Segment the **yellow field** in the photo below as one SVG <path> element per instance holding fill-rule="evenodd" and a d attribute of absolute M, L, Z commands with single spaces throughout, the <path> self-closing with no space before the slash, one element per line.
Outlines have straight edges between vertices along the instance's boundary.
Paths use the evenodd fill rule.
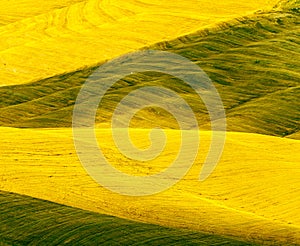
<path fill-rule="evenodd" d="M 174 227 L 194 229 L 216 234 L 234 236 L 254 242 L 275 242 L 279 244 L 294 243 L 300 245 L 300 141 L 246 133 L 227 133 L 227 140 L 222 158 L 215 170 L 207 180 L 200 182 L 198 178 L 209 148 L 211 133 L 208 131 L 194 132 L 201 135 L 201 149 L 192 168 L 184 178 L 170 189 L 158 194 L 142 197 L 132 197 L 116 194 L 99 185 L 86 172 L 79 161 L 73 142 L 71 129 L 21 129 L 0 127 L 0 190 L 13 192 L 97 212 L 134 220 Z M 267 10 L 274 6 L 279 0 L 242 0 L 238 1 L 178 0 L 55 0 L 51 1 L 15 0 L 1 0 L 0 5 L 0 86 L 23 84 L 95 65 L 127 53 L 161 41 L 174 39 L 235 18 L 252 14 L 258 10 Z M 99 143 L 106 157 L 113 166 L 126 173 L 139 176 L 155 174 L 165 169 L 176 156 L 180 148 L 180 130 L 165 130 L 168 139 L 166 147 L 158 158 L 149 162 L 135 161 L 121 155 L 113 142 L 110 129 L 96 129 Z M 147 129 L 131 129 L 131 135 L 135 145 L 142 149 L 150 146 Z M 299 138 L 299 133 L 295 133 L 292 137 Z"/>
<path fill-rule="evenodd" d="M 79 2 L 83 2 L 83 0 L 62 0 L 40 1 L 38 2 L 30 0 L 0 0 L 0 26 L 15 22 L 23 19 L 28 18 L 45 13 L 55 9 L 62 8 L 74 3 Z"/>
<path fill-rule="evenodd" d="M 0 85 L 22 84 L 99 63 L 120 55 L 160 41 L 172 39 L 230 19 L 252 13 L 260 9 L 268 9 L 279 0 L 266 0 L 262 1 L 248 0 L 235 1 L 231 0 L 211 2 L 207 0 L 171 1 L 164 0 L 156 1 L 144 0 L 140 1 L 134 0 L 123 1 L 119 0 L 101 0 L 77 1 L 73 0 L 55 1 L 44 1 L 40 2 L 31 0 L 13 1 L 3 0 L 0 4 L 0 64 Z"/>
<path fill-rule="evenodd" d="M 300 244 L 300 178 L 300 141 L 253 134 L 239 133 L 228 133 L 224 154 L 214 173 L 204 182 L 198 182 L 198 176 L 210 142 L 210 132 L 201 132 L 201 149 L 193 167 L 186 177 L 172 188 L 162 193 L 145 197 L 127 197 L 110 192 L 96 183 L 86 174 L 77 157 L 72 140 L 72 133 L 70 129 L 36 130 L 25 130 L 9 128 L 0 128 L 0 189 L 28 195 L 89 210 L 110 214 L 126 218 L 164 225 L 196 229 L 214 233 L 232 235 L 255 240 L 266 240 L 270 239 L 284 242 L 288 239 Z M 169 162 L 176 156 L 180 141 L 179 136 L 180 132 L 175 130 L 167 130 L 168 142 L 165 151 L 157 160 L 147 163 L 140 163 L 131 161 L 121 156 L 113 146 L 110 130 L 97 129 L 97 136 L 107 158 L 122 171 L 137 175 L 153 174 L 168 166 Z M 140 139 L 140 148 L 149 146 L 148 130 L 132 130 L 133 139 Z"/>

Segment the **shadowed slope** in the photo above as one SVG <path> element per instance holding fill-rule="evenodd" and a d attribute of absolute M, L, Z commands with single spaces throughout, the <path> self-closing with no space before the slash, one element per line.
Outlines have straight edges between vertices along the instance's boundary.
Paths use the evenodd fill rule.
<path fill-rule="evenodd" d="M 15 245 L 98 245 L 193 245 L 250 245 L 250 243 L 224 237 L 185 230 L 180 230 L 130 221 L 87 211 L 56 204 L 49 202 L 15 194 L 0 191 L 0 215 L 1 219 L 0 228 L 0 244 Z"/>

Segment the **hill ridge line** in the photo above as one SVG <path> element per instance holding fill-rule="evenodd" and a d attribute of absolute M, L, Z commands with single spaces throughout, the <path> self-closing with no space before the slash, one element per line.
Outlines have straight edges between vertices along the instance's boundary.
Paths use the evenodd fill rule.
<path fill-rule="evenodd" d="M 35 17 L 30 25 L 22 24 L 12 24 L 18 29 L 17 31 L 13 28 L 9 31 L 8 26 L 0 28 L 1 35 L 4 35 L 1 41 L 2 45 L 2 49 L 0 53 L 3 55 L 2 62 L 6 64 L 3 73 L 3 80 L 6 79 L 2 85 L 22 84 L 77 70 L 84 67 L 93 65 L 135 50 L 140 49 L 164 40 L 171 40 L 178 37 L 187 35 L 196 31 L 237 17 L 254 11 L 258 8 L 265 8 L 269 9 L 268 5 L 258 4 L 251 7 L 247 2 L 239 4 L 245 8 L 240 14 L 229 10 L 222 15 L 217 15 L 212 19 L 213 13 L 208 14 L 204 10 L 202 18 L 195 14 L 200 7 L 187 9 L 182 16 L 178 16 L 177 21 L 183 20 L 181 18 L 189 19 L 189 21 L 181 21 L 177 27 L 176 31 L 169 28 L 169 21 L 175 18 L 160 18 L 164 21 L 155 22 L 152 15 L 158 11 L 154 8 L 146 9 L 139 7 L 137 2 L 132 1 L 128 2 L 120 2 L 120 4 L 110 5 L 105 3 L 103 11 L 110 10 L 113 19 L 118 21 L 107 20 L 97 9 L 98 7 L 91 1 L 77 3 L 65 8 L 69 12 L 49 18 L 44 17 L 42 18 Z M 76 18 L 72 17 L 74 11 L 80 11 L 75 7 L 83 3 L 95 5 L 88 6 L 89 12 L 81 14 Z M 74 54 L 75 59 L 71 64 L 69 61 L 70 56 L 63 56 L 64 51 L 75 45 Z M 38 62 L 39 64 L 46 59 L 42 54 L 51 58 L 42 66 L 38 69 L 31 66 Z M 172 15 L 177 16 L 175 11 L 181 6 L 180 4 L 166 11 L 166 16 L 170 11 Z M 82 43 L 92 44 L 94 48 L 93 52 L 89 49 L 83 50 Z M 122 8 L 126 8 L 132 7 L 130 16 L 124 14 Z M 53 58 L 53 47 L 57 48 L 56 56 L 63 58 L 58 60 Z M 152 35 L 147 36 L 144 29 L 150 28 L 153 27 Z M 164 9 L 167 9 L 164 2 L 158 6 L 163 9 L 158 13 L 162 15 Z M 11 58 L 13 54 L 20 54 L 18 62 Z M 119 39 L 112 42 L 107 41 L 111 35 Z M 136 25 L 137 20 L 135 19 L 137 15 L 146 17 L 137 19 L 140 25 Z M 128 29 L 126 34 L 116 30 L 123 27 L 124 31 Z M 109 8 L 120 9 L 120 13 L 113 12 Z M 108 42 L 108 46 L 103 50 L 103 43 Z M 67 38 L 69 45 L 63 43 L 64 38 Z M 94 38 L 98 35 L 104 37 L 100 40 Z M 12 35 L 16 35 L 15 39 L 7 38 Z M 25 59 L 30 54 L 30 59 Z M 105 50 L 111 49 L 109 53 Z M 134 29 L 130 27 L 134 24 Z M 135 38 L 131 38 L 134 34 Z M 95 54 L 95 50 L 99 50 Z M 96 32 L 94 27 L 97 27 Z M 166 29 L 170 30 L 168 33 Z"/>
<path fill-rule="evenodd" d="M 172 40 L 183 38 L 193 33 L 204 34 L 204 36 L 208 36 L 207 32 L 213 31 L 214 32 L 219 31 L 223 31 L 235 25 L 239 24 L 243 24 L 242 21 L 250 20 L 251 18 L 256 16 L 256 12 L 248 14 L 223 21 L 216 22 L 216 23 L 205 26 L 197 30 L 191 31 L 187 33 L 179 35 L 178 37 L 167 40 L 163 40 L 152 44 L 145 45 L 144 47 L 141 47 L 137 50 L 142 50 L 147 49 L 152 46 L 155 45 L 166 42 L 172 42 Z M 21 84 L 22 85 L 34 83 L 44 79 L 46 79 L 61 75 L 68 74 L 80 71 L 88 66 L 84 65 L 72 70 L 68 70 L 61 73 L 54 74 L 47 77 L 41 77 Z M 52 10 L 46 14 L 36 15 L 39 16 L 47 16 L 51 12 L 58 11 L 62 9 L 67 9 L 75 5 L 79 5 L 88 2 L 90 0 L 87 0 L 75 3 L 70 6 Z M 89 68 L 97 67 L 105 63 L 109 60 L 105 59 L 88 65 Z M 0 54 L 7 51 L 14 49 L 14 48 L 23 46 L 23 43 L 18 45 L 7 48 L 3 50 L 0 50 Z M 273 8 L 264 12 L 258 14 L 262 15 L 275 12 L 276 13 L 281 11 L 277 11 Z M 5 85 L 0 85 L 0 87 L 6 87 L 10 86 L 19 85 L 20 84 Z M 96 28 L 107 25 L 110 23 L 105 23 L 95 27 L 98 27 Z M 124 20 L 129 18 L 128 17 L 118 19 L 118 21 Z M 37 42 L 33 40 L 28 42 L 28 44 Z M 0 26 L 0 32 L 2 31 L 1 28 L 8 26 L 7 25 L 3 26 Z M 29 17 L 28 20 L 36 18 L 34 17 Z M 15 22 L 10 24 L 12 25 L 18 22 Z M 129 53 L 128 52 L 121 55 L 121 56 Z M 46 34 L 51 38 L 51 35 Z M 24 20 L 20 20 L 22 21 L 18 21 L 21 22 Z M 218 55 L 220 54 L 215 54 Z"/>
<path fill-rule="evenodd" d="M 146 50 L 150 48 L 154 45 L 158 45 L 162 43 L 168 42 L 172 42 L 174 40 L 181 39 L 186 37 L 192 34 L 198 34 L 204 37 L 209 35 L 209 32 L 213 32 L 224 31 L 229 29 L 233 26 L 237 26 L 241 24 L 242 25 L 244 21 L 251 20 L 251 17 L 262 17 L 267 14 L 273 13 L 274 14 L 280 14 L 282 10 L 272 10 L 256 14 L 256 12 L 243 16 L 238 17 L 231 19 L 226 20 L 228 21 L 221 21 L 216 23 L 192 32 L 178 36 L 178 37 L 173 39 L 160 41 L 153 44 L 147 45 L 138 49 L 139 50 Z M 75 73 L 87 68 L 93 68 L 98 67 L 106 63 L 106 62 L 110 60 L 104 60 L 96 62 L 93 64 L 89 64 L 88 66 L 84 65 L 73 70 L 66 71 L 61 73 L 54 74 L 47 77 L 43 77 L 24 83 L 20 84 L 4 85 L 0 85 L 1 88 L 23 85 L 28 85 L 47 79 L 59 76 L 63 76 L 63 75 Z M 231 51 L 237 50 L 240 48 L 238 47 L 234 48 L 230 48 L 223 53 L 211 54 L 209 58 L 214 58 Z M 15 46 L 11 47 L 4 50 L 0 50 L 0 54 L 8 50 L 14 49 L 15 47 L 22 46 L 22 44 Z M 250 46 L 255 43 L 260 43 L 260 41 L 252 41 L 245 46 Z M 293 30 L 283 29 L 285 33 L 291 33 Z M 81 2 L 73 4 L 74 5 L 85 3 L 90 0 L 86 0 Z M 132 52 L 128 52 L 120 56 L 122 56 Z M 296 30 L 300 29 L 300 27 L 293 29 Z M 275 39 L 275 37 L 268 39 L 270 40 Z M 104 26 L 110 23 L 106 23 L 102 25 Z M 31 41 L 27 43 L 35 42 L 36 41 Z M 124 19 L 129 19 L 126 16 Z M 300 44 L 295 43 L 296 45 L 300 45 Z M 46 15 L 45 13 L 40 15 Z M 68 7 L 62 7 L 65 8 L 70 8 Z M 48 36 L 51 38 L 53 36 Z M 198 62 L 195 63 L 199 65 Z M 34 18 L 30 17 L 29 19 Z M 111 59 L 118 58 L 116 57 Z M 120 19 L 121 21 L 123 18 Z M 1 33 L 1 26 L 0 31 Z"/>

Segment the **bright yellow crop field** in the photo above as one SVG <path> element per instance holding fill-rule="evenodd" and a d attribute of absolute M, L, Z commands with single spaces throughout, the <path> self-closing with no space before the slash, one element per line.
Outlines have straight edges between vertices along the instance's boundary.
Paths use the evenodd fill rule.
<path fill-rule="evenodd" d="M 93 181 L 82 168 L 74 149 L 71 130 L 67 129 L 37 130 L 26 129 L 0 128 L 0 172 L 0 189 L 28 195 L 89 210 L 116 215 L 125 218 L 171 226 L 198 229 L 219 234 L 233 235 L 253 240 L 266 240 L 270 239 L 283 242 L 288 238 L 300 243 L 300 189 L 300 167 L 299 163 L 300 155 L 300 141 L 254 134 L 240 133 L 227 133 L 227 140 L 222 158 L 212 175 L 204 182 L 198 182 L 198 176 L 210 142 L 210 132 L 201 132 L 201 146 L 199 154 L 194 165 L 186 177 L 169 190 L 155 195 L 143 197 L 129 197 L 110 192 Z M 97 129 L 99 143 L 108 159 L 122 171 L 138 175 L 152 174 L 161 171 L 162 167 L 167 167 L 178 151 L 180 140 L 180 132 L 175 130 L 165 130 L 168 140 L 165 151 L 157 160 L 146 163 L 139 163 L 124 159 L 113 146 L 110 130 Z M 149 146 L 148 130 L 132 130 L 133 139 L 140 139 L 140 148 Z"/>
<path fill-rule="evenodd" d="M 79 2 L 83 2 L 83 0 L 62 0 L 40 1 L 38 2 L 30 0 L 0 0 L 0 26 L 15 22 L 23 19 L 28 18 L 45 13 L 55 9 L 62 8 L 75 3 Z"/>
<path fill-rule="evenodd" d="M 0 105 L 3 125 L 0 124 L 0 191 L 8 191 L 96 212 L 148 223 L 201 231 L 217 235 L 233 236 L 246 242 L 284 245 L 291 242 L 300 245 L 300 146 L 297 114 L 298 72 L 299 64 L 293 61 L 299 50 L 297 21 L 299 10 L 295 1 L 281 3 L 295 7 L 285 11 L 278 6 L 278 14 L 273 8 L 279 0 L 227 0 L 219 1 L 197 0 L 69 0 L 0 0 L 0 78 L 1 96 Z M 235 131 L 249 131 L 291 137 L 291 139 L 249 133 L 227 132 L 225 147 L 221 159 L 213 173 L 204 181 L 199 182 L 199 175 L 211 144 L 211 131 L 189 131 L 200 136 L 200 149 L 193 165 L 185 177 L 169 189 L 155 195 L 131 197 L 115 193 L 103 187 L 91 178 L 80 163 L 74 144 L 71 128 L 48 128 L 47 122 L 56 127 L 60 117 L 71 126 L 71 108 L 74 104 L 81 80 L 92 71 L 94 66 L 132 51 L 149 47 L 167 39 L 171 42 L 162 44 L 170 47 L 170 52 L 186 55 L 196 64 L 204 63 L 220 93 L 224 95 L 224 105 L 227 115 L 227 123 L 237 122 L 237 127 L 228 129 Z M 164 150 L 156 159 L 149 161 L 136 161 L 123 156 L 114 142 L 111 133 L 108 123 L 100 123 L 96 131 L 98 143 L 111 165 L 130 175 L 145 176 L 159 173 L 169 167 L 181 148 L 181 130 L 164 130 L 167 137 L 167 143 Z M 148 129 L 136 129 L 144 123 L 139 122 L 130 129 L 132 142 L 142 150 L 151 146 Z M 130 91 L 116 88 L 109 96 L 113 105 L 115 98 Z M 65 81 L 62 75 L 85 68 L 88 70 Z M 239 23 L 221 32 L 222 23 Z M 26 129 L 11 128 L 3 126 L 40 127 L 46 128 Z M 140 119 L 147 119 L 149 111 L 142 111 Z M 225 49 L 224 53 L 216 58 L 214 51 Z M 180 42 L 185 34 L 194 34 L 185 38 L 191 42 Z M 191 139 L 185 148 L 191 148 L 196 145 Z M 207 29 L 207 39 L 202 39 L 203 29 Z M 22 86 L 32 81 L 40 84 Z M 236 71 L 249 71 L 246 76 Z M 126 86 L 138 87 L 129 81 Z M 161 118 L 170 125 L 170 118 Z M 43 86 L 45 78 L 49 79 L 47 86 Z M 201 61 L 201 57 L 207 57 L 206 61 Z M 189 93 L 183 89 L 181 94 Z M 140 77 L 134 78 L 138 83 Z"/>
<path fill-rule="evenodd" d="M 126 1 L 114 0 L 62 1 L 34 1 L 30 0 L 12 1 L 5 0 L 0 3 L 0 63 L 0 85 L 22 84 L 55 75 L 75 70 L 86 66 L 90 66 L 123 54 L 163 40 L 169 40 L 213 25 L 217 23 L 248 14 L 260 9 L 268 9 L 275 4 L 278 0 L 251 1 L 247 0 L 235 1 L 231 0 L 211 2 L 207 0 L 171 1 L 164 0 L 156 1 L 144 0 L 140 1 L 132 0 Z"/>

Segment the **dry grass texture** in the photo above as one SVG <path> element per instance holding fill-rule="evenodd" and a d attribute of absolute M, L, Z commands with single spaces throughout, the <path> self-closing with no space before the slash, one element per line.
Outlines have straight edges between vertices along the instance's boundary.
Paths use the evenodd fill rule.
<path fill-rule="evenodd" d="M 238 2 L 231 0 L 212 3 L 208 0 L 174 1 L 151 1 L 147 0 L 139 1 L 132 0 L 128 1 L 113 0 L 108 1 L 92 0 L 79 2 L 75 1 L 43 1 L 43 3 L 23 0 L 22 2 L 16 1 L 3 1 L 0 5 L 0 21 L 3 25 L 0 29 L 0 75 L 1 79 L 0 85 L 22 84 L 58 74 L 64 73 L 102 62 L 106 60 L 160 41 L 172 39 L 182 35 L 190 33 L 226 20 L 247 14 L 259 9 L 268 9 L 278 1 L 249 1 L 243 0 Z"/>
<path fill-rule="evenodd" d="M 0 103 L 0 190 L 18 193 L 92 211 L 153 224 L 197 230 L 221 236 L 233 236 L 241 240 L 253 243 L 280 244 L 285 245 L 300 244 L 300 161 L 300 142 L 296 140 L 255 134 L 260 133 L 299 139 L 298 121 L 299 64 L 293 57 L 299 54 L 298 1 L 282 2 L 287 9 L 280 10 L 280 3 L 276 10 L 233 20 L 239 17 L 252 14 L 257 10 L 271 9 L 278 1 L 274 0 L 209 1 L 205 0 L 174 1 L 160 0 L 85 0 L 38 1 L 26 0 L 3 0 L 0 4 L 0 84 L 2 96 Z M 247 131 L 252 133 L 228 132 L 223 156 L 216 169 L 206 181 L 200 182 L 198 177 L 208 151 L 211 136 L 209 131 L 201 131 L 201 148 L 193 166 L 186 177 L 168 190 L 158 194 L 144 197 L 128 197 L 111 192 L 95 182 L 82 167 L 73 144 L 71 129 L 43 128 L 47 127 L 70 126 L 72 109 L 79 88 L 95 67 L 105 61 L 144 47 L 150 47 L 177 53 L 185 56 L 199 65 L 208 73 L 219 90 L 226 109 L 228 126 L 231 131 Z M 124 172 L 133 175 L 150 175 L 163 171 L 176 157 L 181 143 L 179 130 L 164 130 L 168 138 L 166 147 L 157 159 L 147 162 L 134 161 L 120 154 L 112 139 L 110 129 L 100 129 L 95 130 L 103 152 L 112 165 Z M 104 117 L 108 117 L 119 97 L 138 85 L 145 75 L 133 77 L 121 86 L 111 91 Z M 141 148 L 149 147 L 148 129 L 137 129 L 144 123 L 137 120 L 136 124 L 132 123 L 131 136 L 135 144 Z M 137 115 L 143 120 L 153 116 L 155 123 L 172 124 L 169 115 L 160 119 L 146 110 Z M 198 31 L 232 19 L 231 26 L 213 29 L 204 36 Z M 178 88 L 192 102 L 196 102 L 188 90 Z M 203 121 L 202 129 L 207 129 L 200 106 L 195 104 Z M 40 127 L 37 129 L 19 129 L 2 126 L 27 127 Z M 172 80 L 171 86 L 176 89 L 176 83 Z M 185 38 L 177 38 L 187 34 Z"/>
<path fill-rule="evenodd" d="M 253 241 L 272 241 L 288 243 L 295 242 L 300 242 L 299 196 L 299 157 L 300 141 L 253 134 L 239 133 L 228 133 L 224 154 L 214 173 L 205 181 L 201 183 L 197 179 L 210 142 L 210 132 L 201 132 L 201 149 L 193 167 L 184 180 L 165 192 L 151 196 L 134 198 L 118 195 L 103 188 L 93 181 L 84 170 L 77 158 L 71 137 L 71 130 L 23 130 L 7 128 L 1 128 L 0 153 L 1 173 L 0 177 L 1 183 L 0 189 L 28 195 L 98 212 L 116 215 L 120 217 L 164 225 L 201 230 L 218 234 L 234 235 L 242 239 L 249 239 Z M 137 175 L 144 175 L 158 172 L 169 165 L 170 160 L 176 156 L 180 142 L 178 130 L 167 130 L 168 142 L 165 151 L 157 160 L 149 163 L 140 163 L 128 160 L 120 155 L 113 144 L 109 130 L 97 130 L 100 145 L 108 159 L 122 171 Z M 139 148 L 149 145 L 147 130 L 132 130 L 133 137 L 140 140 Z"/>

